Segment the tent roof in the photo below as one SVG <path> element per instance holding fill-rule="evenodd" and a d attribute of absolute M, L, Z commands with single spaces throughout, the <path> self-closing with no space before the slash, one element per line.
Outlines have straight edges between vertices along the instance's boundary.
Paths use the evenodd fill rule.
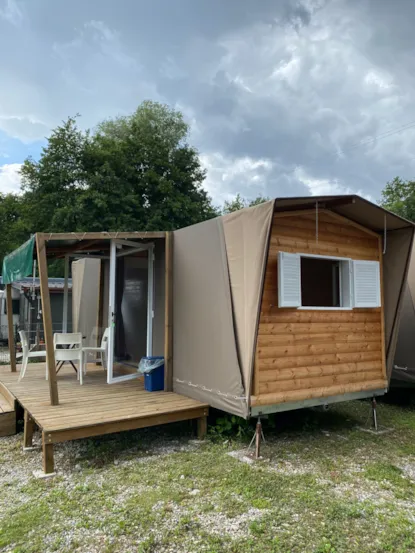
<path fill-rule="evenodd" d="M 386 218 L 386 230 L 389 231 L 415 226 L 412 222 L 405 219 L 357 195 L 342 195 L 338 196 L 315 196 L 284 198 L 275 198 L 275 211 L 311 209 L 318 203 L 319 208 L 326 208 L 368 228 L 376 232 L 383 232 L 385 227 L 385 216 Z"/>

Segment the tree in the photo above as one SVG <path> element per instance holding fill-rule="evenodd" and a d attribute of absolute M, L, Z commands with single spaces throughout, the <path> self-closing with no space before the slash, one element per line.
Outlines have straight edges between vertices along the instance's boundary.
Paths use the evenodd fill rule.
<path fill-rule="evenodd" d="M 0 233 L 1 237 L 0 246 L 0 262 L 2 262 L 3 257 L 22 243 L 28 239 L 30 232 L 25 222 L 25 203 L 22 196 L 11 194 L 4 195 L 0 193 Z"/>
<path fill-rule="evenodd" d="M 118 118 L 101 123 L 91 141 L 88 172 L 92 177 L 88 191 L 84 198 L 86 205 L 86 213 L 90 215 L 89 228 L 93 228 L 102 205 L 103 198 L 110 197 L 113 207 L 112 212 L 107 214 L 106 229 L 129 230 L 133 228 L 148 230 L 169 230 L 200 222 L 215 215 L 210 199 L 202 186 L 206 173 L 201 167 L 197 151 L 187 143 L 189 128 L 183 118 L 182 114 L 164 105 L 147 101 L 142 104 L 132 115 Z M 142 224 L 137 227 L 137 220 Z"/>
<path fill-rule="evenodd" d="M 106 120 L 99 124 L 93 133 L 81 131 L 77 126 L 76 118 L 70 118 L 54 130 L 38 162 L 28 159 L 22 169 L 24 189 L 31 206 L 30 221 L 34 229 L 42 231 L 159 230 L 169 230 L 193 224 L 217 215 L 202 184 L 206 175 L 200 164 L 198 152 L 187 143 L 189 129 L 181 113 L 164 105 L 148 101 L 142 103 L 132 115 Z"/>
<path fill-rule="evenodd" d="M 382 196 L 381 205 L 387 209 L 403 217 L 412 221 L 415 221 L 415 181 L 408 180 L 404 180 L 399 177 L 395 177 L 392 181 L 388 182 L 382 192 Z"/>
<path fill-rule="evenodd" d="M 226 214 L 237 211 L 246 207 L 251 207 L 269 201 L 270 198 L 259 195 L 253 200 L 248 200 L 244 198 L 238 193 L 233 200 L 229 201 L 225 201 L 222 211 L 223 214 Z"/>
<path fill-rule="evenodd" d="M 48 231 L 53 232 L 79 230 L 82 226 L 82 214 L 79 209 L 79 201 L 80 197 L 88 185 L 88 176 L 85 170 L 85 155 L 89 142 L 89 132 L 84 132 L 77 127 L 77 117 L 70 117 L 52 132 L 38 162 L 30 158 L 26 159 L 21 170 L 24 195 L 24 200 L 27 207 L 27 223 L 30 227 L 32 232 Z"/>

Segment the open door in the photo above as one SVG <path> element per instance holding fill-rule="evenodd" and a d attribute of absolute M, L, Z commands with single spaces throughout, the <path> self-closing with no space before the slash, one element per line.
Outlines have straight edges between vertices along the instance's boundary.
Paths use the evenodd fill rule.
<path fill-rule="evenodd" d="M 108 344 L 107 383 L 113 383 L 133 379 L 140 375 L 136 372 L 114 377 L 115 336 L 116 335 L 117 315 L 116 293 L 117 287 L 117 260 L 121 257 L 147 250 L 147 269 L 148 273 L 147 292 L 147 318 L 146 341 L 146 355 L 151 356 L 153 352 L 153 324 L 154 310 L 153 306 L 154 296 L 154 244 L 141 244 L 136 242 L 125 240 L 111 239 L 110 244 L 109 292 L 108 320 L 109 334 Z"/>

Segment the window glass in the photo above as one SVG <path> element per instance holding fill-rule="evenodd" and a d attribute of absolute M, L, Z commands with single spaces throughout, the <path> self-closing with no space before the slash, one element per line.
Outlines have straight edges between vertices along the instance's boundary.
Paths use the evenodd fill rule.
<path fill-rule="evenodd" d="M 311 257 L 301 257 L 301 306 L 322 307 L 341 307 L 340 282 L 340 262 L 336 260 L 315 258 Z"/>

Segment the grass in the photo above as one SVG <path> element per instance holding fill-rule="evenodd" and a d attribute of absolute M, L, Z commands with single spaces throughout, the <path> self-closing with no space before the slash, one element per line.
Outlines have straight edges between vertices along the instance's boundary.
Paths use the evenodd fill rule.
<path fill-rule="evenodd" d="M 401 553 L 415 551 L 415 412 L 412 408 L 383 404 L 379 405 L 380 422 L 395 429 L 379 437 L 361 431 L 369 415 L 367 402 L 354 402 L 335 406 L 326 412 L 307 410 L 279 415 L 266 432 L 267 444 L 262 448 L 263 460 L 250 465 L 228 456 L 229 451 L 246 448 L 248 436 L 229 439 L 211 438 L 202 444 L 193 442 L 189 426 L 181 424 L 56 445 L 57 478 L 37 481 L 31 473 L 41 465 L 40 452 L 22 453 L 20 436 L 0 439 L 0 499 L 0 551 L 18 553 L 53 552 L 68 553 L 81 551 L 111 553 L 126 552 L 159 553 L 181 551 L 219 553 Z"/>

